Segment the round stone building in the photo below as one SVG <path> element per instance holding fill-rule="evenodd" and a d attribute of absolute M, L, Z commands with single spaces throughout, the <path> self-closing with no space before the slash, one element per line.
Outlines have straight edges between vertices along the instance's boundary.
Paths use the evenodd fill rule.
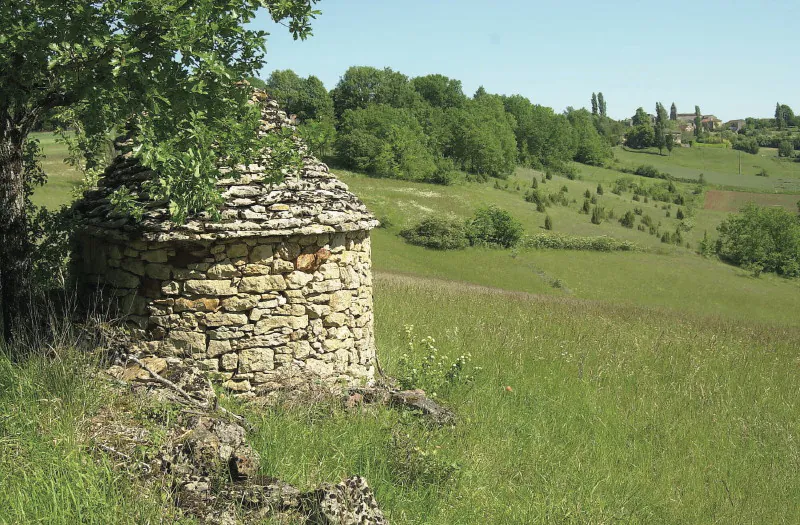
<path fill-rule="evenodd" d="M 219 221 L 203 213 L 180 225 L 171 222 L 166 204 L 149 203 L 143 218 L 138 221 L 114 210 L 109 201 L 110 193 L 123 186 L 140 195 L 142 183 L 154 175 L 133 158 L 129 145 L 117 144 L 121 152 L 107 168 L 96 189 L 85 193 L 77 208 L 83 219 L 77 238 L 76 263 L 83 292 L 100 295 L 101 301 L 114 305 L 138 337 L 137 349 L 143 354 L 188 359 L 221 380 L 224 386 L 236 392 L 255 394 L 307 384 L 368 384 L 373 378 L 375 353 L 369 232 L 378 224 L 362 202 L 328 171 L 327 166 L 309 155 L 306 147 L 298 140 L 297 145 L 304 158 L 302 170 L 276 185 L 265 181 L 263 160 L 239 167 L 237 177 L 217 182 L 224 200 Z M 262 105 L 262 133 L 293 125 L 275 101 L 260 92 L 253 101 Z"/>

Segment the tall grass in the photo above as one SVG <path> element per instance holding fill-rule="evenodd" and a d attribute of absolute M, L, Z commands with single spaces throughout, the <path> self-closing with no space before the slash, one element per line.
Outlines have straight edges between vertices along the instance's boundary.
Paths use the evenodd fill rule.
<path fill-rule="evenodd" d="M 445 398 L 456 408 L 461 421 L 455 428 L 429 429 L 396 413 L 371 409 L 349 412 L 339 407 L 324 406 L 291 412 L 275 409 L 258 415 L 253 439 L 265 458 L 268 473 L 305 485 L 357 472 L 367 476 L 393 523 L 794 523 L 799 521 L 800 417 L 796 371 L 800 332 L 796 330 L 563 298 L 549 298 L 464 287 L 460 284 L 382 277 L 377 282 L 376 298 L 379 352 L 388 371 L 395 370 L 400 356 L 405 350 L 404 325 L 411 322 L 418 334 L 434 336 L 441 351 L 455 356 L 469 351 L 482 371 L 474 384 L 458 387 Z M 421 449 L 437 450 L 434 471 L 456 465 L 450 482 L 398 483 L 399 462 L 391 439 L 397 434 L 410 434 Z"/>

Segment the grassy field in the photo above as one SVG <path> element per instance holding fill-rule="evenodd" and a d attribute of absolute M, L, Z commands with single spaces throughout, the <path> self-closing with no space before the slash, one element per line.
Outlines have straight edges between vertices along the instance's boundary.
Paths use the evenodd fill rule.
<path fill-rule="evenodd" d="M 56 142 L 53 133 L 32 133 L 33 137 L 39 141 L 45 157 L 42 161 L 42 166 L 48 177 L 47 185 L 34 193 L 32 200 L 36 205 L 54 209 L 71 201 L 73 188 L 80 182 L 82 175 L 65 162 L 68 152 L 65 144 Z"/>
<path fill-rule="evenodd" d="M 711 190 L 706 193 L 705 200 L 704 209 L 716 211 L 733 212 L 737 212 L 745 205 L 749 203 L 754 203 L 760 206 L 765 206 L 770 207 L 775 206 L 784 208 L 791 212 L 797 212 L 800 201 L 800 195 L 782 194 L 768 194 L 758 193 Z"/>
<path fill-rule="evenodd" d="M 453 428 L 432 428 L 401 412 L 373 407 L 348 410 L 335 403 L 320 403 L 301 408 L 248 409 L 254 428 L 249 438 L 262 456 L 262 471 L 305 488 L 356 473 L 366 476 L 392 524 L 548 523 L 797 523 L 800 519 L 800 454 L 797 370 L 800 335 L 797 329 L 565 297 L 547 297 L 487 289 L 456 283 L 378 274 L 375 291 L 377 340 L 381 360 L 389 373 L 400 373 L 398 358 L 408 350 L 404 326 L 411 323 L 419 336 L 434 336 L 440 351 L 452 357 L 470 352 L 478 369 L 474 384 L 458 383 L 439 393 L 459 414 L 459 423 Z M 169 498 L 130 482 L 127 475 L 88 455 L 86 421 L 99 408 L 97 378 L 72 375 L 80 363 L 48 359 L 17 365 L 0 358 L 0 487 L 1 523 L 140 523 L 170 515 Z"/>
<path fill-rule="evenodd" d="M 800 193 L 800 163 L 793 160 L 777 158 L 777 150 L 763 147 L 756 155 L 725 148 L 675 148 L 671 155 L 659 155 L 657 149 L 634 150 L 618 147 L 613 149 L 616 159 L 625 166 L 634 168 L 643 164 L 649 164 L 676 177 L 698 180 L 701 173 L 709 184 L 718 186 L 722 189 L 732 189 L 770 193 L 775 192 Z M 756 176 L 762 170 L 766 170 L 768 177 Z M 742 175 L 738 175 L 740 157 Z"/>

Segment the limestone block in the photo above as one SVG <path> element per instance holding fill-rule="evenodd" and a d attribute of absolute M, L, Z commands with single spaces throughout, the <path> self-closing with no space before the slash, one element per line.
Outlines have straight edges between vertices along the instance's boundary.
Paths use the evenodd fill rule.
<path fill-rule="evenodd" d="M 185 282 L 184 287 L 186 293 L 198 295 L 223 296 L 235 295 L 239 292 L 231 283 L 229 280 L 189 280 Z"/>
<path fill-rule="evenodd" d="M 335 312 L 342 312 L 350 308 L 352 301 L 352 295 L 350 291 L 346 290 L 340 290 L 342 291 L 337 291 L 331 294 L 330 302 L 329 304 L 331 309 Z"/>
<path fill-rule="evenodd" d="M 236 392 L 245 392 L 250 391 L 252 387 L 249 381 L 247 379 L 239 381 L 232 379 L 223 383 L 223 387 L 229 390 Z"/>
<path fill-rule="evenodd" d="M 321 304 L 306 304 L 305 306 L 307 314 L 310 319 L 318 319 L 326 316 L 331 313 L 331 307 L 327 305 Z"/>
<path fill-rule="evenodd" d="M 161 290 L 164 295 L 179 295 L 181 291 L 181 283 L 174 281 L 170 281 L 163 284 Z"/>
<path fill-rule="evenodd" d="M 257 306 L 260 300 L 259 296 L 248 295 L 240 296 L 236 296 L 227 298 L 222 301 L 222 308 L 227 311 L 238 312 L 249 310 Z"/>
<path fill-rule="evenodd" d="M 279 315 L 298 316 L 302 316 L 306 314 L 306 310 L 305 305 L 291 303 L 293 304 L 287 304 L 279 307 L 274 310 L 274 314 Z"/>
<path fill-rule="evenodd" d="M 231 345 L 230 341 L 226 340 L 211 340 L 208 345 L 207 356 L 211 358 L 216 357 L 231 352 Z"/>
<path fill-rule="evenodd" d="M 223 244 L 214 244 L 209 250 L 209 252 L 214 255 L 224 253 L 225 251 L 225 245 Z"/>
<path fill-rule="evenodd" d="M 274 259 L 272 265 L 273 273 L 289 273 L 294 271 L 295 267 L 292 262 L 281 259 Z"/>
<path fill-rule="evenodd" d="M 339 266 L 334 263 L 327 263 L 320 266 L 318 271 L 321 276 L 323 280 L 336 280 L 340 279 L 340 273 Z"/>
<path fill-rule="evenodd" d="M 227 371 L 236 370 L 238 363 L 238 355 L 235 353 L 230 353 L 222 355 L 221 360 L 221 369 Z"/>
<path fill-rule="evenodd" d="M 209 279 L 222 279 L 241 276 L 239 270 L 234 266 L 228 262 L 229 263 L 218 263 L 210 267 L 206 273 Z"/>
<path fill-rule="evenodd" d="M 219 359 L 202 359 L 197 361 L 198 366 L 201 370 L 210 371 L 219 371 Z"/>
<path fill-rule="evenodd" d="M 308 316 L 304 315 L 302 316 L 273 316 L 260 320 L 255 327 L 255 334 L 260 335 L 279 328 L 289 328 L 295 330 L 306 328 L 308 326 L 309 322 Z"/>
<path fill-rule="evenodd" d="M 186 355 L 205 350 L 206 344 L 205 336 L 203 333 L 187 331 L 178 331 L 172 330 L 167 336 L 165 343 L 179 355 Z"/>
<path fill-rule="evenodd" d="M 270 260 L 273 256 L 273 246 L 269 244 L 261 244 L 254 247 L 251 252 L 249 260 L 254 263 L 257 263 Z"/>
<path fill-rule="evenodd" d="M 348 319 L 347 315 L 342 313 L 333 313 L 324 317 L 323 324 L 327 327 L 333 326 L 335 327 L 342 326 L 346 324 Z"/>
<path fill-rule="evenodd" d="M 287 347 L 292 355 L 297 359 L 305 359 L 310 355 L 311 351 L 311 346 L 308 341 L 298 341 L 290 343 Z"/>
<path fill-rule="evenodd" d="M 244 277 L 239 284 L 239 291 L 247 293 L 263 293 L 267 291 L 284 290 L 286 289 L 286 281 L 282 275 L 268 275 L 264 276 L 258 276 Z"/>
<path fill-rule="evenodd" d="M 239 362 L 238 367 L 239 371 L 244 373 L 274 370 L 274 351 L 270 348 L 265 348 L 257 347 L 241 350 L 239 357 Z"/>
<path fill-rule="evenodd" d="M 251 276 L 270 275 L 272 272 L 272 266 L 264 264 L 247 264 L 243 269 L 243 275 L 247 276 Z"/>
<path fill-rule="evenodd" d="M 352 289 L 358 289 L 361 285 L 361 279 L 357 271 L 351 267 L 347 266 L 345 267 L 341 267 L 340 270 L 341 280 L 345 288 Z"/>
<path fill-rule="evenodd" d="M 313 293 L 327 293 L 339 290 L 343 288 L 342 282 L 337 279 L 335 280 L 326 280 L 315 282 L 309 283 L 306 288 L 309 289 Z"/>
<path fill-rule="evenodd" d="M 120 261 L 119 266 L 123 269 L 129 272 L 142 277 L 145 273 L 145 264 L 141 260 L 132 258 L 126 258 Z"/>
<path fill-rule="evenodd" d="M 288 335 L 281 333 L 270 333 L 272 334 L 260 335 L 256 335 L 231 342 L 233 350 L 240 350 L 248 348 L 263 347 L 273 347 L 286 344 L 289 342 Z"/>
<path fill-rule="evenodd" d="M 248 253 L 248 249 L 247 245 L 243 243 L 233 244 L 227 246 L 226 252 L 228 256 L 232 258 L 241 257 L 247 257 Z"/>
<path fill-rule="evenodd" d="M 310 274 L 306 273 L 302 271 L 295 271 L 286 275 L 286 282 L 289 289 L 299 289 L 307 285 L 314 277 Z"/>
<path fill-rule="evenodd" d="M 334 375 L 335 371 L 333 365 L 318 359 L 307 359 L 305 362 L 306 370 L 312 374 L 325 378 Z"/>
<path fill-rule="evenodd" d="M 112 285 L 119 288 L 137 288 L 140 283 L 140 279 L 135 275 L 120 269 L 109 270 L 106 276 L 107 281 Z"/>
<path fill-rule="evenodd" d="M 215 312 L 207 313 L 202 320 L 206 326 L 212 327 L 229 326 L 239 326 L 247 324 L 248 320 L 246 315 L 242 314 L 229 313 Z"/>
<path fill-rule="evenodd" d="M 353 334 L 347 326 L 341 326 L 328 329 L 328 337 L 334 339 L 340 340 L 344 340 L 353 337 Z"/>
<path fill-rule="evenodd" d="M 146 276 L 154 279 L 163 280 L 169 279 L 171 274 L 171 270 L 170 266 L 162 264 L 154 263 L 146 264 L 145 271 Z"/>
<path fill-rule="evenodd" d="M 214 330 L 209 330 L 206 332 L 208 335 L 210 340 L 236 340 L 244 337 L 248 334 L 240 327 L 222 327 Z"/>
<path fill-rule="evenodd" d="M 182 297 L 180 297 L 174 300 L 174 312 L 181 312 L 187 311 L 194 312 L 211 312 L 217 310 L 221 300 L 214 298 L 207 298 L 189 299 Z"/>
<path fill-rule="evenodd" d="M 154 250 L 151 250 L 141 253 L 140 258 L 145 261 L 153 263 L 166 263 L 168 260 L 167 250 L 163 249 L 158 249 Z"/>

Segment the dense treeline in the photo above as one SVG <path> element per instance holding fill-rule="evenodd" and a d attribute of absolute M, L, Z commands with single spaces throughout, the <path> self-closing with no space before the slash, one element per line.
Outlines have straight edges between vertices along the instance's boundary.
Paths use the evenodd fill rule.
<path fill-rule="evenodd" d="M 300 132 L 318 154 L 334 158 L 345 167 L 379 176 L 448 184 L 457 179 L 464 172 L 475 178 L 508 177 L 518 165 L 550 170 L 570 175 L 569 160 L 600 166 L 612 157 L 611 146 L 618 144 L 624 131 L 623 125 L 606 117 L 606 102 L 601 93 L 593 96 L 593 111 L 569 108 L 561 114 L 519 95 L 507 96 L 487 93 L 481 86 L 471 98 L 464 94 L 460 81 L 436 74 L 412 78 L 388 68 L 353 66 L 346 71 L 332 91 L 328 92 L 317 77 L 302 78 L 290 70 L 273 72 L 265 82 L 253 80 L 277 98 L 285 109 L 300 120 Z"/>

